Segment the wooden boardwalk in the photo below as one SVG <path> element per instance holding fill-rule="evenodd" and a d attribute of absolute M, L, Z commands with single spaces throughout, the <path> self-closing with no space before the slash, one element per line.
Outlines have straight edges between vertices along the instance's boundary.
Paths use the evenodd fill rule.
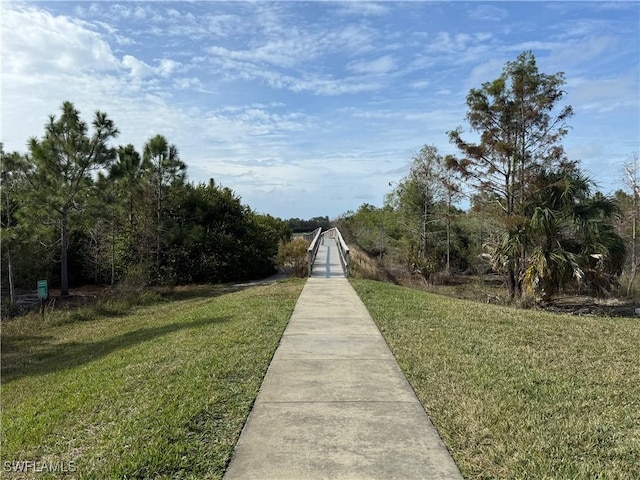
<path fill-rule="evenodd" d="M 327 235 L 322 235 L 320 244 L 313 266 L 311 277 L 320 278 L 345 277 L 345 273 L 340 259 L 340 255 L 337 242 L 335 238 L 331 238 Z"/>

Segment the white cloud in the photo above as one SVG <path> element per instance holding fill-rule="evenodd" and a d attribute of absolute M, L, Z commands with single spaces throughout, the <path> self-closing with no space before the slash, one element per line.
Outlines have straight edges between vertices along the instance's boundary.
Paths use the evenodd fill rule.
<path fill-rule="evenodd" d="M 230 15 L 226 14 L 224 15 L 214 15 L 206 16 L 205 19 L 207 31 L 210 35 L 215 35 L 224 37 L 235 34 L 238 28 L 242 26 L 243 22 L 241 17 L 237 15 Z"/>
<path fill-rule="evenodd" d="M 175 79 L 173 83 L 176 89 L 182 90 L 186 90 L 207 91 L 199 78 L 195 77 L 184 77 Z"/>
<path fill-rule="evenodd" d="M 396 62 L 392 56 L 386 55 L 370 61 L 364 61 L 352 62 L 347 65 L 348 69 L 356 73 L 365 75 L 370 74 L 377 75 L 389 73 L 397 68 Z"/>
<path fill-rule="evenodd" d="M 490 5 L 479 5 L 469 10 L 469 17 L 475 20 L 497 21 L 496 22 L 505 20 L 508 16 L 508 12 L 506 10 Z"/>
<path fill-rule="evenodd" d="M 130 55 L 125 55 L 122 60 L 122 65 L 129 70 L 131 77 L 137 80 L 142 80 L 146 78 L 157 76 L 164 77 L 168 77 L 179 69 L 181 65 L 180 63 L 169 59 L 161 59 L 155 67 L 148 64 Z"/>
<path fill-rule="evenodd" d="M 228 77 L 246 80 L 261 79 L 273 88 L 290 90 L 294 92 L 310 92 L 321 95 L 333 95 L 371 91 L 381 88 L 380 82 L 365 80 L 355 77 L 336 78 L 332 75 L 317 71 L 313 62 L 326 57 L 355 39 L 355 45 L 350 43 L 349 48 L 361 48 L 357 45 L 363 41 L 363 33 L 349 28 L 330 34 L 292 34 L 292 39 L 271 41 L 249 50 L 234 50 L 218 46 L 209 47 L 207 51 L 212 55 L 210 61 L 225 72 Z M 362 62 L 353 68 L 361 73 L 365 72 L 383 74 L 393 67 L 393 59 L 388 56 L 372 62 Z"/>
<path fill-rule="evenodd" d="M 586 78 L 571 78 L 567 83 L 570 90 L 570 96 L 571 102 L 576 109 L 591 110 L 601 113 L 614 111 L 622 108 L 633 107 L 637 108 L 640 103 L 640 93 L 638 89 L 638 85 L 639 81 L 637 72 L 631 72 L 612 78 L 604 78 L 600 79 Z"/>
<path fill-rule="evenodd" d="M 149 4 L 117 3 L 112 4 L 108 3 L 104 4 L 99 3 L 97 4 L 93 3 L 91 7 L 96 9 L 93 11 L 99 11 L 102 13 L 108 14 L 127 19 L 133 19 L 150 22 L 154 22 L 161 21 L 164 17 Z"/>
<path fill-rule="evenodd" d="M 385 3 L 378 2 L 358 1 L 350 1 L 341 3 L 339 7 L 339 13 L 348 15 L 367 16 L 381 16 L 387 14 L 390 9 Z"/>
<path fill-rule="evenodd" d="M 173 73 L 180 67 L 180 63 L 170 59 L 161 59 L 156 70 L 158 74 L 165 77 L 169 76 Z"/>
<path fill-rule="evenodd" d="M 484 32 L 470 33 L 451 33 L 447 31 L 439 31 L 435 36 L 430 38 L 431 41 L 427 41 L 425 45 L 426 51 L 432 52 L 438 54 L 450 54 L 457 55 L 450 59 L 457 63 L 466 62 L 469 58 L 478 57 L 480 52 L 486 53 L 491 47 L 490 42 L 493 38 L 492 34 Z"/>
<path fill-rule="evenodd" d="M 341 29 L 309 31 L 299 29 L 295 27 L 291 28 L 285 33 L 278 32 L 266 38 L 258 45 L 251 45 L 251 48 L 241 49 L 234 49 L 218 45 L 209 46 L 206 50 L 210 55 L 223 59 L 282 68 L 294 68 L 315 60 L 322 56 L 338 53 L 349 53 L 356 54 L 371 50 L 371 33 L 365 29 L 351 25 Z"/>
<path fill-rule="evenodd" d="M 125 55 L 122 60 L 123 66 L 129 69 L 131 76 L 137 79 L 143 79 L 151 76 L 155 74 L 155 69 L 146 63 L 141 61 L 130 55 Z"/>
<path fill-rule="evenodd" d="M 549 61 L 560 66 L 564 71 L 568 67 L 589 62 L 609 51 L 614 51 L 616 42 L 609 36 L 596 36 L 598 37 L 580 38 L 573 41 L 565 41 L 553 48 Z"/>
<path fill-rule="evenodd" d="M 450 2 L 427 3 L 225 2 L 77 2 L 3 3 L 2 33 L 2 139 L 7 149 L 24 151 L 27 137 L 41 134 L 48 114 L 58 114 L 62 101 L 71 100 L 89 123 L 94 109 L 105 110 L 122 132 L 116 143 L 133 143 L 139 150 L 149 137 L 161 133 L 178 146 L 193 181 L 211 178 L 235 190 L 256 209 L 274 214 L 295 216 L 332 215 L 356 208 L 363 198 L 380 203 L 390 180 L 397 179 L 411 156 L 423 143 L 433 143 L 444 153 L 455 153 L 444 132 L 465 124 L 467 90 L 499 76 L 504 65 L 523 50 L 533 49 L 542 72 L 567 71 L 567 101 L 577 109 L 566 149 L 584 154 L 590 166 L 602 165 L 613 145 L 627 153 L 637 148 L 638 128 L 637 24 L 619 16 L 617 23 L 601 17 L 609 14 L 590 5 L 567 3 L 565 9 L 572 14 L 536 18 L 517 2 L 485 5 Z M 318 207 L 306 200 L 326 191 L 327 202 Z M 501 15 L 495 8 L 509 12 L 508 23 L 486 24 Z M 483 21 L 468 21 L 472 14 Z"/>
<path fill-rule="evenodd" d="M 478 88 L 485 82 L 492 81 L 499 77 L 502 72 L 505 63 L 505 59 L 499 59 L 495 58 L 476 65 L 471 71 L 469 76 L 464 84 L 464 90 L 467 91 L 471 88 Z"/>
<path fill-rule="evenodd" d="M 219 46 L 213 46 L 208 49 L 209 54 L 226 59 L 228 59 L 255 64 L 267 64 L 278 67 L 293 67 L 301 62 L 312 59 L 316 54 L 314 46 L 305 47 L 304 42 L 300 42 L 288 40 L 277 40 L 279 41 L 270 42 L 254 49 L 242 50 L 233 50 Z"/>
<path fill-rule="evenodd" d="M 40 71 L 59 71 L 63 73 L 70 73 L 90 70 L 106 72 L 117 69 L 119 64 L 110 47 L 97 33 L 91 30 L 81 21 L 53 15 L 44 10 L 17 5 L 13 8 L 3 7 L 2 24 L 2 42 L 3 72 L 27 74 Z"/>
<path fill-rule="evenodd" d="M 418 90 L 420 90 L 428 88 L 431 84 L 432 83 L 426 80 L 420 80 L 418 81 L 412 82 L 410 85 L 411 88 Z"/>

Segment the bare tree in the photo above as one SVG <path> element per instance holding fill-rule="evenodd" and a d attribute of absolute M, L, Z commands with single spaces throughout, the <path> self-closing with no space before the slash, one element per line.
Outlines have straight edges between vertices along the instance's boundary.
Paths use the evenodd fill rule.
<path fill-rule="evenodd" d="M 636 277 L 639 265 L 638 258 L 638 247 L 637 232 L 640 202 L 640 169 L 638 153 L 634 152 L 630 161 L 624 164 L 624 174 L 625 172 L 624 182 L 631 192 L 632 197 L 631 228 L 631 269 L 629 282 L 627 288 L 626 295 L 629 296 Z"/>

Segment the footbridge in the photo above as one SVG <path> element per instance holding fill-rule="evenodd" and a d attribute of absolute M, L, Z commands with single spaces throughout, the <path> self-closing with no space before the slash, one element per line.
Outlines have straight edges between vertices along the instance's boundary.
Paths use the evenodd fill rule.
<path fill-rule="evenodd" d="M 323 232 L 321 228 L 316 229 L 311 236 L 311 243 L 307 251 L 308 261 L 308 277 L 314 277 L 326 278 L 337 277 L 349 277 L 349 248 L 343 238 L 339 230 L 335 227 Z"/>

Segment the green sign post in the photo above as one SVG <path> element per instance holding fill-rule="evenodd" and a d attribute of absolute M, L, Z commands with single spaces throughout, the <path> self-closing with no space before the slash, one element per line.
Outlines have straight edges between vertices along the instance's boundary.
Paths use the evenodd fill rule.
<path fill-rule="evenodd" d="M 46 280 L 39 280 L 37 283 L 37 287 L 38 297 L 39 299 L 44 300 L 48 298 L 48 281 Z"/>
<path fill-rule="evenodd" d="M 37 289 L 38 297 L 40 301 L 40 311 L 44 321 L 45 300 L 49 298 L 48 289 L 48 284 L 47 280 L 37 280 Z"/>

